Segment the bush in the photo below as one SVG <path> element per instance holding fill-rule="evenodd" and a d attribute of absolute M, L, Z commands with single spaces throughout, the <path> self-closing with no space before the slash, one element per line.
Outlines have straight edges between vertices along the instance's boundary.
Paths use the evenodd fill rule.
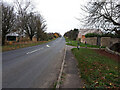
<path fill-rule="evenodd" d="M 86 39 L 88 37 L 97 37 L 101 35 L 99 34 L 93 33 L 89 33 L 85 35 Z"/>
<path fill-rule="evenodd" d="M 65 37 L 67 37 L 72 40 L 76 40 L 76 39 L 78 35 L 79 31 L 78 29 L 73 29 L 75 30 L 71 30 L 65 33 L 64 36 Z"/>
<path fill-rule="evenodd" d="M 109 37 L 116 38 L 120 38 L 120 35 L 113 34 L 109 33 L 105 33 L 107 34 L 102 34 L 101 37 Z"/>
<path fill-rule="evenodd" d="M 116 38 L 120 38 L 120 35 L 113 34 L 111 33 L 106 33 L 101 35 L 99 34 L 93 33 L 89 33 L 85 35 L 86 39 L 88 37 L 109 37 Z"/>

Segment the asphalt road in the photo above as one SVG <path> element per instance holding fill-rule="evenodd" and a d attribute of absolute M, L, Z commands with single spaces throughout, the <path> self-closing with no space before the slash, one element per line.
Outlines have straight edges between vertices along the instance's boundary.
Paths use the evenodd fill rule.
<path fill-rule="evenodd" d="M 5 88 L 47 88 L 52 87 L 53 83 L 55 83 L 59 74 L 59 72 L 63 57 L 64 53 L 65 41 L 63 37 L 61 38 L 59 38 L 54 41 L 44 44 L 36 46 L 24 48 L 16 50 L 9 51 L 7 52 L 3 52 L 2 54 L 2 58 L 3 62 L 2 67 L 3 72 L 2 75 L 2 87 Z"/>

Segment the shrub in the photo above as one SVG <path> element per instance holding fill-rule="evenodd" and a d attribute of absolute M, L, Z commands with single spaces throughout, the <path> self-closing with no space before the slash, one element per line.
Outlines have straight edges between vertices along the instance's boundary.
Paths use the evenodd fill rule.
<path fill-rule="evenodd" d="M 89 33 L 84 36 L 86 37 L 97 37 L 101 35 L 99 34 L 93 33 Z"/>
<path fill-rule="evenodd" d="M 120 35 L 113 34 L 111 33 L 106 33 L 101 35 L 99 34 L 93 33 L 89 33 L 85 35 L 86 39 L 88 37 L 109 37 L 116 38 L 120 38 Z"/>
<path fill-rule="evenodd" d="M 102 34 L 101 37 L 109 37 L 116 38 L 120 38 L 120 35 L 113 34 L 109 33 L 105 33 L 107 34 Z"/>

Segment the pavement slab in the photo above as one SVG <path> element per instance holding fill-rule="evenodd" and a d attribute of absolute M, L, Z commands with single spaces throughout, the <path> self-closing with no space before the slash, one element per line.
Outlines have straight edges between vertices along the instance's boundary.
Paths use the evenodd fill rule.
<path fill-rule="evenodd" d="M 65 74 L 64 77 L 66 79 L 64 79 L 62 84 L 61 84 L 60 88 L 83 88 L 84 86 L 84 84 L 82 80 L 79 76 L 79 71 L 77 67 L 77 61 L 71 51 L 72 48 L 76 48 L 72 46 L 67 46 L 66 55 L 64 68 L 63 73 Z"/>

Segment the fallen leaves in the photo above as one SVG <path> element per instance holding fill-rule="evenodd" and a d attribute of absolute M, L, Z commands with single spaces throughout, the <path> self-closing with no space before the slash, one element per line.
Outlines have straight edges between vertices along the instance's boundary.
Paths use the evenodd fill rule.
<path fill-rule="evenodd" d="M 118 72 L 117 68 L 118 70 L 117 64 L 109 63 L 108 62 L 109 59 L 104 58 L 105 57 L 99 57 L 101 56 L 97 55 L 92 52 L 88 50 L 85 53 L 85 50 L 84 50 L 77 52 L 79 54 L 76 54 L 79 59 L 77 58 L 79 63 L 79 67 L 81 72 L 81 76 L 80 74 L 81 78 L 82 78 L 87 81 L 84 81 L 88 83 L 88 86 L 86 87 L 106 87 L 104 88 L 118 87 L 120 86 L 118 80 Z M 76 51 L 78 51 L 77 49 Z M 83 53 L 84 51 L 84 55 Z M 95 58 L 94 56 L 95 55 Z M 103 62 L 102 60 L 103 59 Z"/>

